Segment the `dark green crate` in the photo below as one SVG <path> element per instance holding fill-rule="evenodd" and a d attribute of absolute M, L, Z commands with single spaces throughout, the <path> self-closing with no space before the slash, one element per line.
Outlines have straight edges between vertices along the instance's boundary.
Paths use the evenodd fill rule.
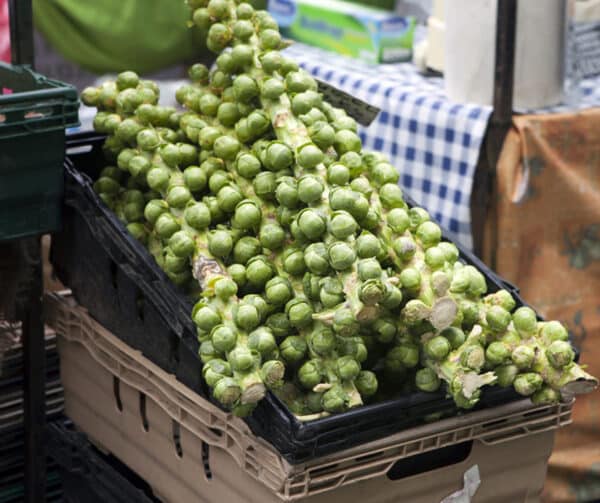
<path fill-rule="evenodd" d="M 27 68 L 0 63 L 0 241 L 57 230 L 60 226 L 60 212 L 63 189 L 63 165 L 65 153 L 65 128 L 78 125 L 78 114 L 79 104 L 77 92 L 73 86 L 45 78 Z"/>

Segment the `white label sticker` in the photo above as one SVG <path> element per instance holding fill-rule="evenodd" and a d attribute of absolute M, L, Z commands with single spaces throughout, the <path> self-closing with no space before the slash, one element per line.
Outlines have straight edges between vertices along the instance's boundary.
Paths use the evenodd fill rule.
<path fill-rule="evenodd" d="M 463 477 L 464 483 L 463 489 L 455 492 L 444 498 L 440 503 L 470 503 L 478 488 L 481 482 L 478 465 L 474 465 L 465 472 Z"/>

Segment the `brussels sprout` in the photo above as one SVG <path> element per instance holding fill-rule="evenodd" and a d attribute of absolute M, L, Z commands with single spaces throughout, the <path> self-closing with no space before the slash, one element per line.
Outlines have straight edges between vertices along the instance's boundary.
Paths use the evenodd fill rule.
<path fill-rule="evenodd" d="M 285 307 L 285 311 L 288 316 L 291 325 L 297 328 L 304 328 L 309 326 L 312 322 L 312 316 L 313 312 L 311 306 L 305 299 L 299 298 L 295 298 L 288 302 Z"/>
<path fill-rule="evenodd" d="M 496 332 L 503 332 L 508 326 L 511 320 L 511 314 L 503 308 L 499 306 L 491 306 L 486 313 L 486 320 L 490 329 Z"/>
<path fill-rule="evenodd" d="M 274 274 L 274 271 L 272 266 L 264 256 L 258 256 L 249 260 L 246 266 L 246 275 L 248 283 L 256 289 L 262 289 L 268 280 L 272 278 Z"/>
<path fill-rule="evenodd" d="M 512 351 L 511 358 L 513 363 L 521 370 L 526 370 L 530 368 L 534 361 L 535 357 L 535 351 L 531 347 L 523 345 L 519 345 Z"/>
<path fill-rule="evenodd" d="M 337 359 L 336 364 L 336 372 L 341 380 L 353 380 L 357 377 L 360 372 L 360 367 L 359 363 L 350 356 L 344 356 Z"/>
<path fill-rule="evenodd" d="M 323 152 L 316 145 L 312 144 L 306 144 L 298 149 L 298 151 L 296 160 L 299 166 L 306 169 L 313 169 L 321 163 L 323 162 L 324 156 Z"/>
<path fill-rule="evenodd" d="M 381 244 L 376 236 L 368 232 L 364 232 L 356 239 L 356 250 L 359 257 L 364 258 L 370 258 L 378 256 L 381 252 Z"/>
<path fill-rule="evenodd" d="M 339 335 L 343 337 L 350 337 L 356 335 L 360 327 L 359 327 L 358 323 L 350 310 L 346 308 L 339 308 L 334 312 L 333 327 L 334 331 Z"/>
<path fill-rule="evenodd" d="M 418 370 L 415 375 L 415 384 L 418 389 L 425 392 L 434 392 L 438 390 L 440 386 L 441 382 L 439 378 L 434 371 L 428 368 L 424 368 Z"/>
<path fill-rule="evenodd" d="M 424 345 L 424 351 L 427 356 L 437 361 L 441 361 L 448 355 L 451 349 L 450 343 L 445 337 L 441 336 L 435 336 L 428 340 Z"/>
<path fill-rule="evenodd" d="M 320 329 L 312 334 L 309 338 L 309 344 L 311 348 L 315 353 L 319 355 L 326 356 L 332 351 L 333 351 L 336 345 L 336 341 L 335 336 L 331 330 L 327 329 Z"/>
<path fill-rule="evenodd" d="M 466 346 L 460 354 L 460 362 L 462 366 L 468 369 L 478 372 L 482 369 L 485 364 L 486 358 L 486 353 L 483 348 L 478 344 L 475 344 Z"/>
<path fill-rule="evenodd" d="M 352 247 L 348 243 L 342 242 L 333 242 L 328 249 L 328 255 L 330 264 L 333 269 L 340 271 L 350 268 L 356 259 L 356 253 Z"/>
<path fill-rule="evenodd" d="M 347 152 L 360 152 L 362 147 L 362 143 L 359 137 L 355 132 L 348 130 L 343 129 L 336 132 L 335 134 L 333 146 L 338 154 L 341 155 Z"/>
<path fill-rule="evenodd" d="M 233 251 L 233 239 L 230 232 L 223 230 L 214 230 L 209 233 L 208 240 L 208 248 L 210 253 L 215 256 L 223 258 L 228 256 Z"/>
<path fill-rule="evenodd" d="M 546 350 L 546 355 L 553 368 L 561 369 L 572 363 L 574 360 L 574 352 L 569 342 L 561 340 L 556 340 L 550 344 Z"/>
<path fill-rule="evenodd" d="M 513 384 L 514 389 L 520 394 L 525 396 L 529 396 L 533 394 L 537 391 L 541 389 L 543 385 L 543 380 L 541 376 L 536 373 L 531 372 L 519 374 L 515 378 Z"/>
<path fill-rule="evenodd" d="M 299 336 L 289 336 L 284 339 L 280 345 L 280 352 L 283 359 L 289 363 L 295 363 L 303 360 L 308 349 L 305 340 Z"/>

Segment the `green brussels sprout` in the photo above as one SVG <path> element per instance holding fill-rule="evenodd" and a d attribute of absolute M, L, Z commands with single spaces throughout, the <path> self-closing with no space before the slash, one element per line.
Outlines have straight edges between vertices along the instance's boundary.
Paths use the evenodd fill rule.
<path fill-rule="evenodd" d="M 182 258 L 187 258 L 191 256 L 195 249 L 195 243 L 193 237 L 188 232 L 184 231 L 176 231 L 169 239 L 169 247 L 175 256 Z"/>
<path fill-rule="evenodd" d="M 155 223 L 154 229 L 161 239 L 166 240 L 170 238 L 174 233 L 180 229 L 180 227 L 177 221 L 174 216 L 169 213 L 165 213 L 160 215 Z"/>
<path fill-rule="evenodd" d="M 250 20 L 244 19 L 238 19 L 233 26 L 233 33 L 236 38 L 242 41 L 246 41 L 253 35 L 255 31 L 254 26 Z"/>
<path fill-rule="evenodd" d="M 214 23 L 208 29 L 207 44 L 207 48 L 214 53 L 219 53 L 225 48 L 232 38 L 232 32 L 229 27 L 221 23 Z M 197 22 L 204 23 L 204 13 L 200 19 L 196 19 L 197 10 L 194 14 L 194 23 L 201 28 L 207 29 L 207 26 L 198 24 Z M 210 16 L 207 11 L 208 16 Z"/>
<path fill-rule="evenodd" d="M 293 291 L 290 283 L 287 279 L 277 276 L 268 281 L 265 286 L 265 296 L 268 302 L 277 305 L 285 305 L 293 296 Z"/>
<path fill-rule="evenodd" d="M 321 382 L 323 375 L 322 366 L 320 361 L 315 359 L 306 361 L 299 369 L 298 372 L 298 379 L 301 385 L 305 388 L 310 390 L 314 388 L 315 386 Z"/>
<path fill-rule="evenodd" d="M 370 279 L 365 281 L 360 285 L 358 294 L 360 301 L 366 305 L 375 305 L 383 301 L 386 296 L 387 291 L 384 285 L 380 280 L 376 279 Z"/>
<path fill-rule="evenodd" d="M 556 321 L 551 321 L 543 324 L 541 330 L 540 334 L 544 340 L 549 342 L 556 341 L 568 341 L 568 333 L 566 329 L 560 322 Z"/>
<path fill-rule="evenodd" d="M 430 269 L 433 270 L 441 269 L 445 263 L 445 255 L 442 249 L 436 246 L 434 246 L 427 249 L 425 253 L 425 262 Z"/>
<path fill-rule="evenodd" d="M 298 149 L 297 157 L 296 160 L 299 166 L 305 169 L 313 169 L 323 162 L 324 158 L 324 154 L 316 145 L 312 144 L 305 144 Z"/>
<path fill-rule="evenodd" d="M 244 230 L 250 230 L 258 228 L 262 219 L 262 213 L 259 205 L 251 200 L 247 199 L 241 201 L 236 207 L 232 222 L 235 227 Z"/>
<path fill-rule="evenodd" d="M 229 18 L 229 6 L 227 0 L 210 0 L 207 5 L 207 9 L 210 17 L 216 20 L 223 20 Z"/>
<path fill-rule="evenodd" d="M 508 364 L 499 366 L 494 369 L 497 379 L 497 383 L 499 386 L 504 388 L 512 386 L 513 383 L 519 372 L 519 370 L 517 366 L 513 364 Z"/>
<path fill-rule="evenodd" d="M 264 199 L 270 199 L 274 198 L 275 193 L 277 185 L 276 180 L 274 173 L 266 172 L 261 172 L 254 178 L 253 185 L 254 190 L 256 195 Z"/>
<path fill-rule="evenodd" d="M 378 261 L 374 258 L 370 258 L 368 259 L 363 259 L 359 261 L 357 267 L 358 275 L 361 281 L 365 281 L 369 279 L 380 279 L 382 272 L 381 266 Z"/>
<path fill-rule="evenodd" d="M 492 331 L 497 332 L 502 332 L 506 330 L 511 320 L 511 314 L 503 308 L 499 306 L 491 306 L 486 313 L 486 320 L 489 327 Z"/>
<path fill-rule="evenodd" d="M 531 396 L 537 391 L 541 389 L 543 385 L 543 379 L 539 374 L 532 372 L 518 374 L 515 378 L 513 384 L 514 389 L 520 394 L 524 396 Z"/>
<path fill-rule="evenodd" d="M 205 171 L 199 167 L 195 166 L 189 166 L 183 171 L 184 182 L 187 188 L 192 192 L 198 192 L 202 191 L 206 188 L 207 182 L 207 177 Z"/>
<path fill-rule="evenodd" d="M 283 62 L 283 58 L 278 51 L 270 51 L 263 54 L 259 57 L 263 69 L 267 74 L 271 74 L 279 70 Z"/>
<path fill-rule="evenodd" d="M 419 349 L 414 343 L 404 343 L 394 347 L 386 354 L 384 364 L 386 369 L 393 372 L 400 372 L 408 368 L 413 368 L 417 366 L 419 362 Z"/>
<path fill-rule="evenodd" d="M 217 401 L 226 406 L 232 406 L 241 398 L 241 389 L 238 383 L 238 381 L 231 377 L 224 377 L 218 381 L 213 389 L 213 395 Z"/>
<path fill-rule="evenodd" d="M 531 347 L 523 345 L 519 345 L 512 351 L 511 358 L 513 363 L 521 370 L 526 370 L 530 368 L 534 361 L 535 357 L 535 351 Z"/>
<path fill-rule="evenodd" d="M 323 184 L 318 177 L 311 175 L 305 175 L 298 180 L 298 196 L 301 201 L 307 204 L 315 202 L 321 199 L 324 189 Z"/>
<path fill-rule="evenodd" d="M 214 388 L 219 380 L 220 380 L 224 377 L 229 377 L 232 375 L 231 368 L 228 362 L 218 358 L 211 360 L 204 364 L 202 372 L 204 379 L 208 385 L 212 388 Z"/>
<path fill-rule="evenodd" d="M 281 36 L 279 32 L 275 29 L 266 29 L 259 32 L 259 37 L 261 48 L 264 50 L 272 50 L 279 49 L 281 45 Z"/>
<path fill-rule="evenodd" d="M 373 325 L 373 329 L 376 335 L 377 341 L 383 344 L 387 344 L 391 343 L 394 339 L 397 332 L 397 328 L 394 320 L 390 318 L 378 318 Z"/>
<path fill-rule="evenodd" d="M 231 56 L 235 67 L 242 69 L 252 64 L 254 56 L 254 49 L 250 45 L 246 44 L 239 44 L 234 46 L 231 52 Z M 235 92 L 235 86 L 234 88 L 234 94 Z"/>
<path fill-rule="evenodd" d="M 364 232 L 356 239 L 356 249 L 357 253 L 360 258 L 370 258 L 378 256 L 381 252 L 381 244 L 378 238 L 374 235 L 368 232 Z"/>
<path fill-rule="evenodd" d="M 211 150 L 217 138 L 221 137 L 222 134 L 218 128 L 210 126 L 206 126 L 199 131 L 198 137 L 198 141 L 202 149 L 207 150 Z"/>
<path fill-rule="evenodd" d="M 350 268 L 356 259 L 356 253 L 352 247 L 348 243 L 342 242 L 334 242 L 329 246 L 328 251 L 329 263 L 333 269 L 340 271 Z"/>
<path fill-rule="evenodd" d="M 199 329 L 205 332 L 209 332 L 216 326 L 221 323 L 221 319 L 218 313 L 211 307 L 205 304 L 204 301 L 200 301 L 193 307 L 192 316 L 194 322 Z"/>
<path fill-rule="evenodd" d="M 237 5 L 236 10 L 236 15 L 238 19 L 248 20 L 252 18 L 254 14 L 254 9 L 251 4 L 244 2 Z"/>
<path fill-rule="evenodd" d="M 537 317 L 534 310 L 528 307 L 520 307 L 514 312 L 512 317 L 514 326 L 518 333 L 523 336 L 529 336 L 534 334 L 537 330 Z"/>
<path fill-rule="evenodd" d="M 234 321 L 238 327 L 242 329 L 247 331 L 255 329 L 259 325 L 260 321 L 260 314 L 257 308 L 253 305 L 243 302 L 238 305 L 236 310 L 234 312 Z"/>
<path fill-rule="evenodd" d="M 259 89 L 257 84 L 255 80 L 248 75 L 242 74 L 236 77 L 233 82 L 233 86 L 236 100 L 242 103 L 248 103 L 259 95 Z"/>
<path fill-rule="evenodd" d="M 339 156 L 347 152 L 360 152 L 362 147 L 362 143 L 358 135 L 354 132 L 346 129 L 342 129 L 335 133 L 334 141 L 333 146 Z"/>
<path fill-rule="evenodd" d="M 238 187 L 232 184 L 228 184 L 223 187 L 218 191 L 217 196 L 217 202 L 220 208 L 225 212 L 229 214 L 234 212 L 237 205 L 243 200 L 243 196 L 240 191 Z"/>
<path fill-rule="evenodd" d="M 397 308 L 401 305 L 403 298 L 401 290 L 395 286 L 389 283 L 385 283 L 385 294 L 384 298 L 381 303 L 384 308 L 389 309 L 393 309 Z"/>
<path fill-rule="evenodd" d="M 342 210 L 333 212 L 329 224 L 329 231 L 338 239 L 344 240 L 355 234 L 358 229 L 358 224 L 351 214 Z"/>
<path fill-rule="evenodd" d="M 414 240 L 410 237 L 406 236 L 402 236 L 395 239 L 392 245 L 394 251 L 398 257 L 400 259 L 406 262 L 412 258 L 416 252 L 416 244 Z"/>
<path fill-rule="evenodd" d="M 454 327 L 448 327 L 442 331 L 440 335 L 444 336 L 449 342 L 453 350 L 458 348 L 466 341 L 466 336 L 464 332 L 460 328 Z"/>
<path fill-rule="evenodd" d="M 460 356 L 460 362 L 462 366 L 473 371 L 478 372 L 482 369 L 485 364 L 486 358 L 486 353 L 483 348 L 478 344 L 468 345 L 461 353 Z"/>
<path fill-rule="evenodd" d="M 447 356 L 451 350 L 451 346 L 449 342 L 445 337 L 441 336 L 435 336 L 430 339 L 424 344 L 424 352 L 426 356 L 434 360 L 439 361 L 443 360 Z"/>
<path fill-rule="evenodd" d="M 208 240 L 208 248 L 210 253 L 216 257 L 225 258 L 233 251 L 233 239 L 230 232 L 226 230 L 214 230 L 209 233 Z"/>
<path fill-rule="evenodd" d="M 288 335 L 294 330 L 286 314 L 279 312 L 280 313 L 275 313 L 269 316 L 266 321 L 266 325 L 271 331 L 275 337 L 283 337 Z"/>
<path fill-rule="evenodd" d="M 246 266 L 246 275 L 249 285 L 257 289 L 262 289 L 268 280 L 274 276 L 274 268 L 264 256 L 256 256 L 249 260 Z"/>
<path fill-rule="evenodd" d="M 259 327 L 248 335 L 248 347 L 253 350 L 264 356 L 271 354 L 276 349 L 277 345 L 274 337 L 270 329 L 266 327 Z"/>
<path fill-rule="evenodd" d="M 370 371 L 364 370 L 359 373 L 354 382 L 355 385 L 362 398 L 367 398 L 373 396 L 377 391 L 378 387 L 378 383 L 376 375 Z"/>
<path fill-rule="evenodd" d="M 321 288 L 319 295 L 319 299 L 325 308 L 331 308 L 343 302 L 345 297 L 343 289 L 343 286 L 337 278 L 324 277 L 320 282 Z"/>
<path fill-rule="evenodd" d="M 334 384 L 330 389 L 323 393 L 321 401 L 324 410 L 331 413 L 338 413 L 342 412 L 346 410 L 348 401 L 349 399 L 347 395 L 339 384 Z"/>
<path fill-rule="evenodd" d="M 261 97 L 271 100 L 278 100 L 283 93 L 285 92 L 285 88 L 283 82 L 276 78 L 269 78 L 262 83 L 261 88 Z"/>
<path fill-rule="evenodd" d="M 307 344 L 303 338 L 299 336 L 289 336 L 284 339 L 280 345 L 280 354 L 285 361 L 289 363 L 296 363 L 302 361 L 304 358 L 308 349 Z"/>
<path fill-rule="evenodd" d="M 561 340 L 556 340 L 550 344 L 546 350 L 546 356 L 553 367 L 560 370 L 571 364 L 574 360 L 575 354 L 569 342 Z"/>
<path fill-rule="evenodd" d="M 343 337 L 350 337 L 356 335 L 360 329 L 359 325 L 349 308 L 339 308 L 334 312 L 333 327 L 335 333 Z"/>
<path fill-rule="evenodd" d="M 400 272 L 399 278 L 403 288 L 413 291 L 415 291 L 419 289 L 421 285 L 421 275 L 419 271 L 415 268 L 411 267 L 407 267 Z"/>
<path fill-rule="evenodd" d="M 322 356 L 326 356 L 331 353 L 334 349 L 336 345 L 336 341 L 334 333 L 328 329 L 321 329 L 311 334 L 309 338 L 309 344 L 313 352 L 317 354 Z"/>
<path fill-rule="evenodd" d="M 232 350 L 236 345 L 237 337 L 236 332 L 229 327 L 224 325 L 216 325 L 211 332 L 211 341 L 213 346 L 218 352 L 222 353 L 226 353 Z"/>
<path fill-rule="evenodd" d="M 285 73 L 285 81 L 288 92 L 295 93 L 300 93 L 310 89 L 316 90 L 316 83 L 312 77 L 304 71 L 291 70 Z M 285 65 L 297 66 L 294 62 L 287 59 L 283 61 L 281 70 L 283 71 L 287 70 L 282 66 Z"/>
<path fill-rule="evenodd" d="M 258 362 L 251 350 L 243 346 L 237 346 L 230 352 L 228 356 L 228 360 L 231 366 L 234 371 L 247 372 L 255 368 Z"/>
<path fill-rule="evenodd" d="M 283 177 L 278 180 L 277 184 L 277 188 L 275 192 L 275 197 L 280 204 L 288 208 L 293 209 L 297 207 L 299 203 L 299 197 L 297 183 L 295 179 L 291 177 Z"/>
<path fill-rule="evenodd" d="M 418 370 L 415 375 L 415 384 L 418 389 L 425 392 L 434 392 L 438 390 L 440 386 L 441 382 L 439 378 L 435 372 L 431 369 L 427 368 L 423 368 Z"/>
<path fill-rule="evenodd" d="M 233 248 L 233 258 L 235 262 L 244 265 L 252 258 L 258 255 L 262 252 L 262 247 L 258 239 L 251 236 L 244 236 L 236 242 Z"/>
<path fill-rule="evenodd" d="M 506 362 L 511 357 L 511 353 L 509 348 L 503 342 L 495 341 L 490 343 L 486 349 L 486 359 L 491 365 L 496 366 L 500 365 Z"/>
<path fill-rule="evenodd" d="M 197 230 L 204 230 L 211 224 L 211 216 L 209 208 L 203 202 L 198 202 L 186 207 L 184 214 L 184 219 L 189 226 Z"/>
<path fill-rule="evenodd" d="M 233 264 L 228 267 L 227 271 L 229 275 L 241 289 L 246 283 L 246 270 L 244 266 L 240 264 Z"/>
<path fill-rule="evenodd" d="M 353 380 L 357 377 L 360 372 L 360 367 L 359 363 L 350 356 L 342 356 L 336 360 L 336 372 L 340 379 L 346 381 Z"/>
<path fill-rule="evenodd" d="M 160 216 L 168 211 L 168 206 L 166 202 L 162 200 L 150 200 L 146 205 L 144 211 L 144 218 L 148 221 L 153 227 Z"/>
<path fill-rule="evenodd" d="M 547 386 L 544 386 L 533 394 L 531 397 L 532 402 L 536 405 L 540 405 L 556 403 L 560 401 L 561 397 L 560 392 L 557 391 Z"/>
<path fill-rule="evenodd" d="M 294 161 L 294 153 L 285 143 L 275 141 L 270 143 L 264 152 L 264 160 L 263 162 L 266 168 L 272 171 L 281 171 L 291 166 Z"/>
<path fill-rule="evenodd" d="M 290 321 L 291 325 L 297 328 L 304 328 L 309 326 L 312 322 L 312 316 L 313 312 L 311 306 L 305 299 L 299 298 L 295 298 L 288 302 L 285 307 L 285 311 Z"/>
<path fill-rule="evenodd" d="M 327 248 L 323 243 L 313 243 L 306 248 L 304 254 L 304 258 L 306 266 L 310 272 L 320 275 L 326 274 L 329 269 L 329 264 Z"/>
<path fill-rule="evenodd" d="M 325 219 L 314 209 L 310 208 L 306 208 L 298 214 L 296 221 L 301 232 L 310 240 L 315 241 L 322 237 L 325 232 L 326 232 L 327 226 Z"/>
<path fill-rule="evenodd" d="M 379 187 L 387 183 L 397 184 L 399 180 L 399 174 L 397 170 L 392 165 L 387 162 L 378 162 L 373 168 L 371 174 L 373 180 Z"/>
<path fill-rule="evenodd" d="M 237 294 L 238 287 L 234 280 L 230 278 L 222 278 L 215 282 L 215 293 L 221 300 L 226 301 L 233 296 Z"/>
<path fill-rule="evenodd" d="M 260 228 L 259 235 L 259 239 L 262 246 L 270 250 L 278 250 L 284 245 L 286 236 L 283 228 L 277 223 L 273 222 L 264 224 Z"/>
<path fill-rule="evenodd" d="M 237 139 L 227 135 L 223 135 L 218 138 L 214 141 L 213 147 L 215 155 L 227 161 L 231 161 L 235 158 L 241 147 L 241 146 Z"/>

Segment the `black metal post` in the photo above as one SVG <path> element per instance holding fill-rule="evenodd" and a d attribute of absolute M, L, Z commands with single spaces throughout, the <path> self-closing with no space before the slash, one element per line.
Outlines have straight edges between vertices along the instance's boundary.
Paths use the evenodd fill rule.
<path fill-rule="evenodd" d="M 24 421 L 25 443 L 25 503 L 39 503 L 45 501 L 46 457 L 45 448 L 45 384 L 46 364 L 44 328 L 42 309 L 43 279 L 42 273 L 40 236 L 21 240 L 22 260 L 26 261 L 31 274 L 27 302 L 23 316 L 22 332 L 24 361 Z"/>
<path fill-rule="evenodd" d="M 495 181 L 497 165 L 506 135 L 512 123 L 515 56 L 517 16 L 517 0 L 498 0 L 497 11 L 495 61 L 493 100 L 493 110 L 476 170 L 471 200 L 472 232 L 474 239 L 474 251 L 478 256 L 482 256 L 485 227 L 485 223 L 495 196 Z M 492 243 L 495 236 L 490 236 Z"/>
<path fill-rule="evenodd" d="M 13 64 L 29 65 L 33 68 L 34 62 L 33 21 L 32 3 L 31 0 L 8 0 L 9 6 L 9 14 L 11 38 L 11 56 Z"/>

